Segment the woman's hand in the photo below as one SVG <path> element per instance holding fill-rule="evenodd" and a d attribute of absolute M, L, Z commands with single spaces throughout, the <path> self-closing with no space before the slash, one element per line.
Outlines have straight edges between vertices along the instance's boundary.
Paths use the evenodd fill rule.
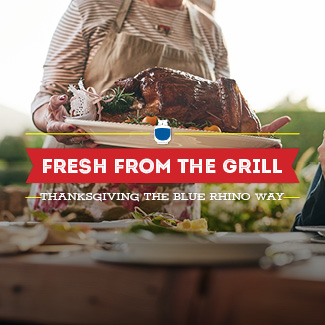
<path fill-rule="evenodd" d="M 287 124 L 291 121 L 291 118 L 288 116 L 283 116 L 275 120 L 269 124 L 265 125 L 261 127 L 260 133 L 274 133 Z"/>
<path fill-rule="evenodd" d="M 77 135 L 80 133 L 85 133 L 85 131 L 73 125 L 64 122 L 64 118 L 70 116 L 63 105 L 67 102 L 68 98 L 66 95 L 56 96 L 52 96 L 49 103 L 45 104 L 37 110 L 34 114 L 34 122 L 38 129 L 44 132 L 49 133 L 75 133 L 75 135 L 53 135 L 57 141 L 68 145 L 78 144 L 82 144 L 86 147 L 91 148 L 98 146 L 91 141 L 89 135 Z"/>
<path fill-rule="evenodd" d="M 325 179 L 325 130 L 323 136 L 323 141 L 321 145 L 318 148 L 319 157 L 318 159 L 320 163 L 324 179 Z"/>

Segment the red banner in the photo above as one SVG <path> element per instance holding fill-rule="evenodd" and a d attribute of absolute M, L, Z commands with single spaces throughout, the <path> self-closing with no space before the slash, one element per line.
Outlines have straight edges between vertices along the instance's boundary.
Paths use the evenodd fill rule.
<path fill-rule="evenodd" d="M 299 149 L 26 149 L 34 165 L 26 183 L 295 183 L 299 182 L 291 165 Z"/>

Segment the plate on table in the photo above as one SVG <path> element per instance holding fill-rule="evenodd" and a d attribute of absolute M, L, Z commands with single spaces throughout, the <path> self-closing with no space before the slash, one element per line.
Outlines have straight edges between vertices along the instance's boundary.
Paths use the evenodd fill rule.
<path fill-rule="evenodd" d="M 278 139 L 248 135 L 219 133 L 200 130 L 196 130 L 175 128 L 171 128 L 172 133 L 171 140 L 168 144 L 163 146 L 156 143 L 154 139 L 154 126 L 100 121 L 76 120 L 72 118 L 66 118 L 66 122 L 77 126 L 89 133 L 100 133 L 98 134 L 92 134 L 91 138 L 95 143 L 112 146 L 134 148 L 267 148 L 278 147 L 282 142 Z M 117 134 L 104 134 L 102 133 L 119 133 Z"/>
<path fill-rule="evenodd" d="M 325 236 L 325 226 L 319 225 L 321 226 L 296 226 L 295 229 L 298 230 L 308 232 L 317 232 L 319 235 L 324 236 Z"/>
<path fill-rule="evenodd" d="M 136 219 L 125 219 L 121 220 L 104 221 L 98 222 L 69 222 L 70 225 L 85 226 L 92 228 L 94 230 L 110 230 L 121 229 L 125 229 L 130 227 L 136 223 L 138 223 L 142 220 Z"/>
<path fill-rule="evenodd" d="M 265 249 L 269 246 L 269 242 L 260 238 L 253 241 L 224 240 L 221 238 L 210 240 L 201 236 L 181 235 L 172 235 L 162 234 L 158 235 L 148 234 L 141 235 L 129 234 L 116 236 L 117 241 L 116 250 L 107 251 L 101 250 L 95 250 L 91 252 L 91 257 L 97 261 L 103 262 L 125 264 L 152 265 L 233 265 L 256 264 L 265 253 Z"/>
<path fill-rule="evenodd" d="M 141 220 L 137 219 L 124 219 L 122 220 L 103 221 L 99 222 L 69 222 L 70 227 L 71 226 L 85 226 L 90 228 L 94 230 L 108 230 L 123 229 L 128 228 L 137 223 L 141 222 Z M 3 225 L 3 227 L 10 226 L 34 226 L 38 224 L 40 224 L 40 222 L 33 221 L 21 222 L 23 221 L 15 222 L 10 222 L 4 221 L 6 222 L 0 222 L 0 230 Z M 63 224 L 63 222 L 54 222 L 54 224 Z"/>

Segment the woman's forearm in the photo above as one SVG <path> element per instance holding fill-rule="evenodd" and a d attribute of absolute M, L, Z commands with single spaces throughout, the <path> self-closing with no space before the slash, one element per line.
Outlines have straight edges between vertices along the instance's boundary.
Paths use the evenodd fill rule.
<path fill-rule="evenodd" d="M 35 125 L 39 130 L 43 132 L 47 132 L 48 111 L 48 103 L 47 103 L 43 105 L 36 110 L 33 115 L 33 120 Z"/>

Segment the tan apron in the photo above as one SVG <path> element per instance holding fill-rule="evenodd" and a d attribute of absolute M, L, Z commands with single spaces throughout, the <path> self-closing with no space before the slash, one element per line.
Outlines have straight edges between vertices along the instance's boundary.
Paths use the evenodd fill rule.
<path fill-rule="evenodd" d="M 133 0 L 123 0 L 115 21 L 95 56 L 86 68 L 84 75 L 84 82 L 86 87 L 92 86 L 99 92 L 104 89 L 112 87 L 118 79 L 130 77 L 147 68 L 158 67 L 166 67 L 181 70 L 211 80 L 215 80 L 214 67 L 208 58 L 199 33 L 197 11 L 191 3 L 187 4 L 188 11 L 194 39 L 194 53 L 173 48 L 166 45 L 152 42 L 122 31 L 122 27 Z"/>
<path fill-rule="evenodd" d="M 148 41 L 122 31 L 122 27 L 128 12 L 132 4 L 132 0 L 123 0 L 115 21 L 99 49 L 92 60 L 88 65 L 84 74 L 84 83 L 86 87 L 94 87 L 98 93 L 103 89 L 112 87 L 115 81 L 122 78 L 130 77 L 147 68 L 154 67 L 167 67 L 185 71 L 210 80 L 215 80 L 214 65 L 208 58 L 204 47 L 201 43 L 201 40 L 198 28 L 198 22 L 197 11 L 191 3 L 187 3 L 187 7 L 192 30 L 194 38 L 194 53 L 173 48 L 169 46 Z M 47 137 L 43 147 L 50 148 L 80 148 L 80 145 L 68 146 L 57 142 L 54 137 Z M 189 213 L 192 219 L 200 218 L 200 202 L 197 201 L 192 203 Z M 185 205 L 185 201 L 173 201 L 169 206 L 168 212 L 173 213 L 181 209 L 176 206 Z M 194 184 L 179 189 L 179 192 L 195 192 L 199 191 L 198 187 Z M 36 188 L 37 184 L 33 184 L 32 192 L 35 196 L 35 193 L 40 190 Z M 108 212 L 106 213 L 107 219 L 111 219 Z M 45 188 L 49 188 L 51 184 L 46 184 Z M 177 191 L 177 187 L 170 190 Z"/>

